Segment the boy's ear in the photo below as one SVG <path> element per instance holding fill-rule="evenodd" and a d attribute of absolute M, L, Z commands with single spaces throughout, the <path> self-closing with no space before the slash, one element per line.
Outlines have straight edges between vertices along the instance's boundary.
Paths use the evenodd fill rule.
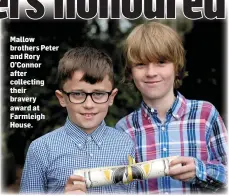
<path fill-rule="evenodd" d="M 114 99 L 118 92 L 118 90 L 116 87 L 112 92 L 111 96 L 110 94 L 109 102 L 109 106 L 112 106 L 114 101 Z"/>
<path fill-rule="evenodd" d="M 55 93 L 56 97 L 58 98 L 59 102 L 62 107 L 66 107 L 66 102 L 64 98 L 63 94 L 60 90 L 56 90 Z"/>

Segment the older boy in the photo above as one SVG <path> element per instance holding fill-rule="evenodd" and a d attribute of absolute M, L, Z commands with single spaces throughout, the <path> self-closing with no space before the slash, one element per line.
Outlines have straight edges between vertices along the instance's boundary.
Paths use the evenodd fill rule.
<path fill-rule="evenodd" d="M 85 168 L 90 168 L 128 164 L 128 155 L 134 156 L 134 145 L 129 135 L 125 133 L 106 126 L 104 119 L 107 114 L 109 106 L 113 104 L 114 98 L 118 91 L 114 86 L 112 62 L 110 58 L 104 53 L 95 49 L 86 47 L 80 47 L 69 50 L 59 62 L 58 73 L 59 90 L 56 90 L 56 95 L 61 106 L 67 108 L 68 116 L 65 125 L 37 139 L 31 143 L 28 151 L 23 173 L 21 184 L 21 192 L 24 193 L 82 193 L 86 192 L 86 188 L 85 183 L 79 183 L 73 184 L 74 180 L 84 182 L 82 177 L 72 175 L 74 170 Z M 134 183 L 127 185 L 114 185 L 87 189 L 87 193 L 128 193 L 135 192 L 135 188 Z"/>
<path fill-rule="evenodd" d="M 211 103 L 204 101 L 188 100 L 176 90 L 181 84 L 183 79 L 187 74 L 184 68 L 184 50 L 181 40 L 176 32 L 169 27 L 159 23 L 153 22 L 137 26 L 130 34 L 125 43 L 125 55 L 126 59 L 125 74 L 125 80 L 129 81 L 133 80 L 136 87 L 144 98 L 140 108 L 123 118 L 117 123 L 116 128 L 128 132 L 132 137 L 136 146 L 136 158 L 138 162 L 177 155 L 181 156 L 172 162 L 169 172 L 169 176 L 163 177 L 142 182 L 139 186 L 144 192 L 166 194 L 196 193 L 203 191 L 216 191 L 226 183 L 227 176 L 226 172 L 227 158 L 226 154 L 227 152 L 227 132 L 223 122 L 215 107 Z M 183 167 L 171 167 L 176 164 L 181 164 Z"/>

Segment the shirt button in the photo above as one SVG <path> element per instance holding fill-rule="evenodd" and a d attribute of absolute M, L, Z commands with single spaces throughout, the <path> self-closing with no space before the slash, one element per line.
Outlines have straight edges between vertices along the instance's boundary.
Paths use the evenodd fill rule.
<path fill-rule="evenodd" d="M 91 158 L 93 155 L 91 152 L 90 154 Z"/>
<path fill-rule="evenodd" d="M 89 135 L 87 138 L 88 141 L 91 141 L 91 137 Z"/>
<path fill-rule="evenodd" d="M 165 127 L 163 125 L 161 128 L 162 131 L 165 131 Z"/>
<path fill-rule="evenodd" d="M 152 107 L 151 110 L 152 114 L 154 111 L 154 109 Z"/>
<path fill-rule="evenodd" d="M 83 145 L 79 144 L 77 145 L 80 147 Z"/>
<path fill-rule="evenodd" d="M 167 149 L 165 148 L 163 148 L 163 151 L 167 151 Z"/>

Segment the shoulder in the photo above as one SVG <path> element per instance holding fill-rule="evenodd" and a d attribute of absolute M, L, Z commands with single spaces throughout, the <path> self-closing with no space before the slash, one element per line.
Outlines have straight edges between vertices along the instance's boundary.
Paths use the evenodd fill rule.
<path fill-rule="evenodd" d="M 43 148 L 47 148 L 52 145 L 54 145 L 57 141 L 57 143 L 62 142 L 63 142 L 64 134 L 65 136 L 64 127 L 59 127 L 61 128 L 58 128 L 38 138 L 33 141 L 32 142 L 30 146 L 30 148 L 34 149 L 38 149 L 38 150 Z"/>
<path fill-rule="evenodd" d="M 211 103 L 207 101 L 199 100 L 187 100 L 187 105 L 190 110 L 198 110 L 202 112 L 207 113 L 215 112 L 217 111 L 214 105 Z"/>
<path fill-rule="evenodd" d="M 141 110 L 139 107 L 138 109 L 127 115 L 120 119 L 115 126 L 116 129 L 125 131 L 126 130 L 131 127 L 133 127 L 133 121 L 134 117 L 141 114 Z"/>
<path fill-rule="evenodd" d="M 133 143 L 132 139 L 129 134 L 125 132 L 122 130 L 121 130 L 107 126 L 106 125 L 107 130 L 106 131 L 107 134 L 106 134 L 108 138 L 114 141 L 116 140 L 117 141 L 132 145 Z"/>
<path fill-rule="evenodd" d="M 211 121 L 215 119 L 219 116 L 219 114 L 217 110 L 213 104 L 207 101 L 199 100 L 187 100 L 187 110 L 189 114 L 190 115 L 195 116 L 201 119 L 205 119 L 207 121 Z"/>

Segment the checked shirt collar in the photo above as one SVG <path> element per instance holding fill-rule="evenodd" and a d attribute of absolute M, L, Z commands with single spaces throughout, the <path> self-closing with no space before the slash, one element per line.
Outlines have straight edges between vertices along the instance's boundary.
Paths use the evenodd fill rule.
<path fill-rule="evenodd" d="M 187 101 L 183 95 L 182 95 L 178 92 L 176 92 L 176 98 L 173 104 L 169 110 L 168 109 L 168 113 L 172 113 L 173 117 L 178 120 L 179 119 L 185 114 L 186 109 L 187 105 Z M 143 100 L 141 104 L 141 109 L 143 110 L 143 114 L 145 114 L 147 116 L 152 116 L 157 115 L 157 110 L 153 108 L 150 108 Z"/>
<path fill-rule="evenodd" d="M 86 133 L 75 124 L 71 122 L 69 118 L 68 117 L 64 126 L 66 132 L 69 136 L 77 145 L 80 149 L 84 149 L 86 143 L 89 139 L 94 141 L 99 147 L 101 147 L 103 140 L 106 129 L 106 125 L 104 121 L 102 121 L 100 125 L 90 134 L 88 134 Z"/>

